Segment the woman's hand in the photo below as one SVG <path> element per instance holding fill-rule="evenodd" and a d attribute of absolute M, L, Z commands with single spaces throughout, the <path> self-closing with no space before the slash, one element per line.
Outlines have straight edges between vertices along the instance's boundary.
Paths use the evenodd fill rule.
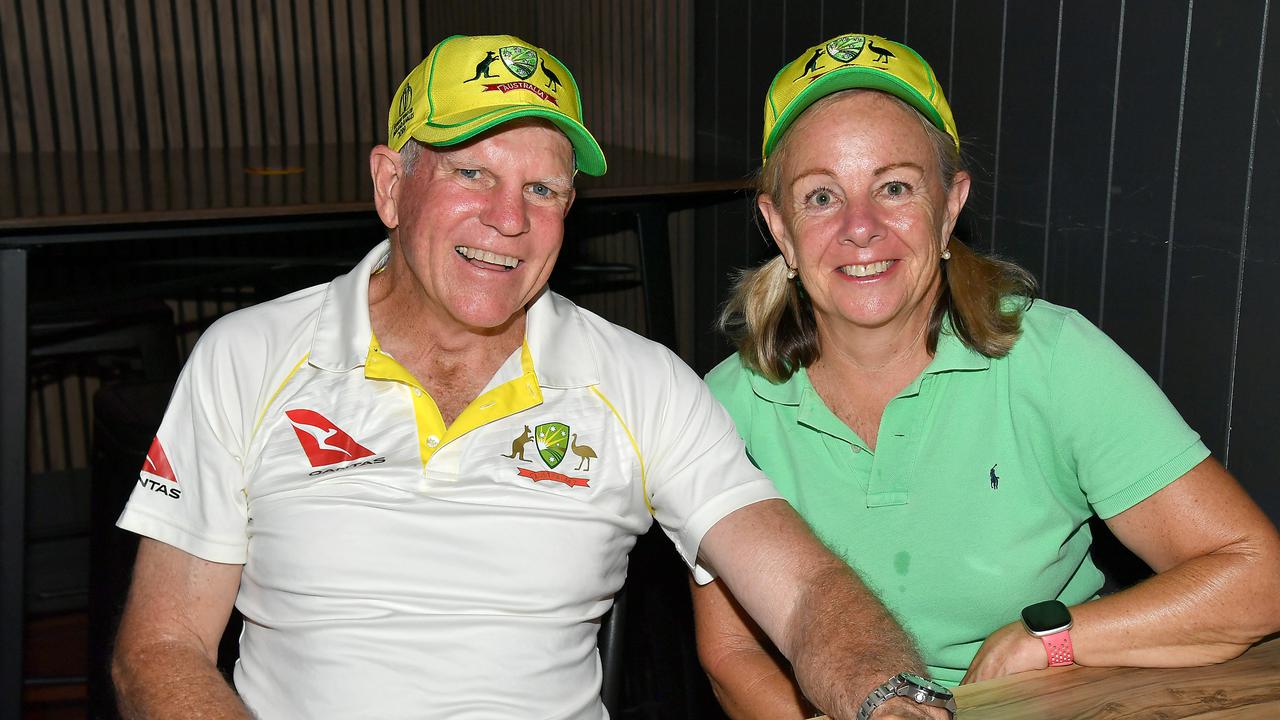
<path fill-rule="evenodd" d="M 990 635 L 980 648 L 963 679 L 961 684 L 969 683 L 1021 672 L 1046 668 L 1048 664 L 1048 658 L 1041 640 L 1030 635 L 1018 621 L 1002 627 Z"/>

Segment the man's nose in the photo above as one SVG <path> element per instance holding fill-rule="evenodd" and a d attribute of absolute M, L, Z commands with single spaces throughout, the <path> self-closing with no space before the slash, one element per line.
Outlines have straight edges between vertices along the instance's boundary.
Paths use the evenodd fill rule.
<path fill-rule="evenodd" d="M 483 223 L 491 227 L 504 236 L 515 236 L 527 232 L 530 228 L 527 203 L 522 187 L 509 187 L 501 185 L 494 188 L 480 218 Z"/>
<path fill-rule="evenodd" d="M 840 229 L 842 242 L 849 242 L 864 248 L 884 236 L 884 226 L 876 205 L 873 201 L 867 198 L 856 198 L 847 202 L 843 212 L 842 224 Z"/>

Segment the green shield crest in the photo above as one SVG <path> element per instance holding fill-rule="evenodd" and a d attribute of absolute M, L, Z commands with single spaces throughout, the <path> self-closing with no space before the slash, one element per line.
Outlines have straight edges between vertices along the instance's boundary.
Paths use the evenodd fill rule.
<path fill-rule="evenodd" d="M 865 35 L 846 35 L 831 40 L 827 45 L 827 55 L 843 63 L 847 63 L 857 57 L 863 49 L 866 41 Z"/>
<path fill-rule="evenodd" d="M 520 46 L 505 46 L 499 49 L 499 54 L 504 64 L 514 75 L 523 80 L 531 76 L 537 68 L 539 60 L 536 52 L 526 47 Z"/>
<path fill-rule="evenodd" d="M 535 443 L 539 454 L 549 468 L 554 469 L 563 459 L 568 449 L 570 427 L 560 422 L 551 422 L 538 425 L 535 429 Z"/>

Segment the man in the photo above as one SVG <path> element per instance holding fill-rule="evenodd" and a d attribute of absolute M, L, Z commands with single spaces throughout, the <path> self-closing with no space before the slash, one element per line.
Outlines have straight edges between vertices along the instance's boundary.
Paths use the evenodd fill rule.
<path fill-rule="evenodd" d="M 616 327 L 545 289 L 574 195 L 574 173 L 603 174 L 605 157 L 584 125 L 574 77 L 554 56 L 515 37 L 449 37 L 434 49 L 397 90 L 389 118 L 389 145 L 375 147 L 370 158 L 376 209 L 390 237 L 342 278 L 224 317 L 204 334 L 182 375 L 120 526 L 143 535 L 113 666 L 122 708 L 135 717 L 392 718 L 603 718 L 595 629 L 625 577 L 627 552 L 656 518 L 702 583 L 714 568 L 796 666 L 800 681 L 817 705 L 847 718 L 884 677 L 919 666 L 899 628 L 839 560 L 824 550 L 748 460 L 730 421 L 693 373 L 663 347 Z M 214 669 L 216 647 L 233 604 L 246 616 L 233 690 Z M 895 709 L 925 718 L 908 700 L 894 700 L 876 718 Z M 559 85 L 528 81 L 538 67 L 551 69 Z M 489 81 L 469 81 L 489 56 Z"/>

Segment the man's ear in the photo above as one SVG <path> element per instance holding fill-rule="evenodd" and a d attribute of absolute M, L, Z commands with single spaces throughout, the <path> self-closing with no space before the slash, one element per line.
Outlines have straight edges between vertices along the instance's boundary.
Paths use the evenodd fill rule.
<path fill-rule="evenodd" d="M 567 215 L 576 198 L 576 188 L 571 188 L 568 193 L 568 197 L 564 209 L 564 216 L 568 217 Z"/>
<path fill-rule="evenodd" d="M 385 227 L 394 230 L 399 225 L 398 212 L 398 202 L 403 176 L 403 166 L 401 154 L 384 145 L 377 145 L 370 153 L 370 171 L 373 185 L 375 209 Z"/>

